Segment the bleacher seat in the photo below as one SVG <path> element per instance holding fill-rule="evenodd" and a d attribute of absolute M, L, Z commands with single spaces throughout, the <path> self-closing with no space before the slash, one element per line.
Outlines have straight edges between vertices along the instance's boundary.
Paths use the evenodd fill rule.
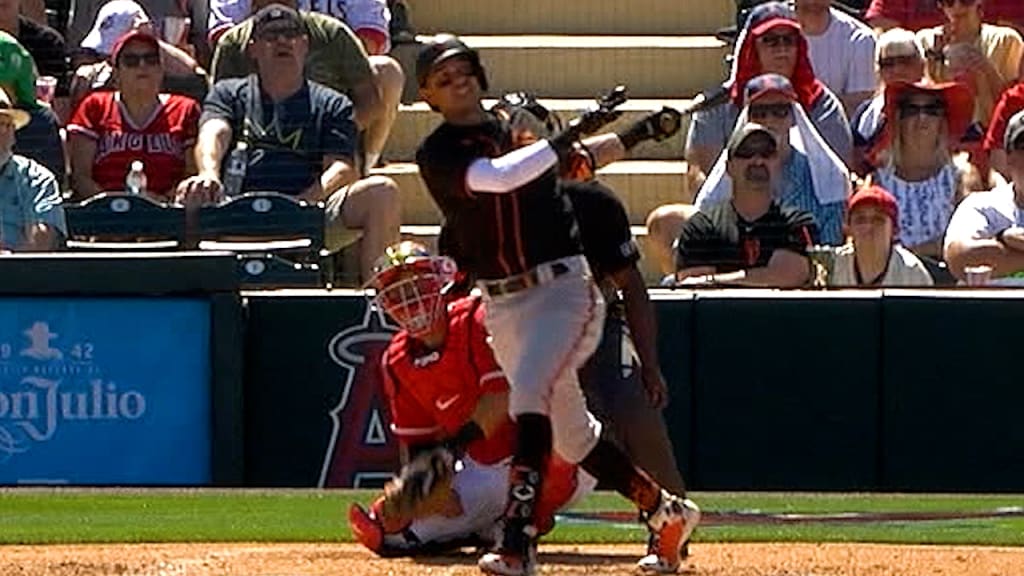
<path fill-rule="evenodd" d="M 66 205 L 65 210 L 69 229 L 68 248 L 75 250 L 121 250 L 126 251 L 149 250 L 172 250 L 184 248 L 186 225 L 185 212 L 182 207 L 159 202 L 146 196 L 106 192 L 89 198 L 79 203 Z"/>

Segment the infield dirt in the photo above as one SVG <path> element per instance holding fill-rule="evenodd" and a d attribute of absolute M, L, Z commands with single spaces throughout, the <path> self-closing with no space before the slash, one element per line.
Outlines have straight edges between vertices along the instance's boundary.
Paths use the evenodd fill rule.
<path fill-rule="evenodd" d="M 0 576 L 84 576 L 107 575 L 200 576 L 323 576 L 400 576 L 423 575 L 446 576 L 479 576 L 471 550 L 464 554 L 426 559 L 380 559 L 354 544 L 268 544 L 196 543 L 178 544 L 19 546 L 0 546 Z M 694 544 L 684 574 L 720 576 L 1024 576 L 1024 548 L 969 547 L 965 546 L 903 546 L 863 544 Z M 634 563 L 644 550 L 642 544 L 628 545 L 541 545 L 541 575 L 619 575 L 632 573 Z"/>

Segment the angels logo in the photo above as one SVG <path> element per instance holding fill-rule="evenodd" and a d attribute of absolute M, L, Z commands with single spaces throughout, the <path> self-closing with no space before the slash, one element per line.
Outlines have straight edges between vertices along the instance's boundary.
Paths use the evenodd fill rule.
<path fill-rule="evenodd" d="M 396 328 L 388 322 L 380 311 L 368 304 L 361 324 L 349 327 L 334 336 L 328 346 L 329 357 L 345 371 L 342 393 L 338 404 L 330 412 L 333 426 L 323 463 L 318 487 L 371 487 L 379 485 L 391 477 L 399 462 L 398 446 L 390 432 L 386 404 L 381 384 L 380 367 L 381 357 Z"/>

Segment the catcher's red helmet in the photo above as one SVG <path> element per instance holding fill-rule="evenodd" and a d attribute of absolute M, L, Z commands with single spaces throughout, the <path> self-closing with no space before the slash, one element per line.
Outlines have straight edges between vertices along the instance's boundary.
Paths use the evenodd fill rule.
<path fill-rule="evenodd" d="M 413 337 L 420 337 L 431 332 L 440 322 L 446 321 L 444 289 L 455 279 L 456 265 L 450 258 L 434 256 L 421 244 L 410 241 L 403 241 L 387 248 L 374 265 L 374 275 L 366 285 L 375 291 L 373 298 L 377 305 Z"/>

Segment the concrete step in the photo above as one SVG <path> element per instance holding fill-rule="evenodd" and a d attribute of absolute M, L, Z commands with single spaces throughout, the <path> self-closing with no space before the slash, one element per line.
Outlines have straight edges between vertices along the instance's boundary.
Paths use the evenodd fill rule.
<path fill-rule="evenodd" d="M 637 242 L 640 249 L 641 258 L 638 264 L 647 286 L 658 286 L 662 276 L 652 260 L 644 256 L 648 250 L 648 238 L 646 226 L 631 226 L 632 233 Z M 437 254 L 437 241 L 440 231 L 440 225 L 402 225 L 401 231 L 402 240 L 410 240 L 418 242 L 424 245 L 433 253 Z"/>
<path fill-rule="evenodd" d="M 511 34 L 528 33 L 551 34 L 653 34 L 662 35 L 685 34 L 710 34 L 734 21 L 735 4 L 730 0 L 505 0 L 501 3 L 477 0 L 408 0 L 413 27 L 421 33 L 452 32 L 462 34 Z"/>
<path fill-rule="evenodd" d="M 598 178 L 616 192 L 624 204 L 632 224 L 643 224 L 648 213 L 659 205 L 675 202 L 691 202 L 696 191 L 688 174 L 686 161 L 619 161 L 598 170 Z M 402 223 L 408 225 L 435 225 L 441 221 L 441 217 L 420 176 L 416 165 L 409 163 L 393 163 L 371 171 L 375 174 L 385 175 L 394 179 L 400 188 L 402 197 Z"/>
<path fill-rule="evenodd" d="M 491 95 L 520 90 L 530 91 L 541 97 L 590 99 L 619 84 L 627 85 L 633 98 L 680 98 L 694 95 L 724 80 L 727 72 L 723 60 L 726 53 L 725 44 L 711 36 L 465 36 L 463 41 L 479 50 L 489 78 Z M 408 72 L 403 102 L 416 101 L 415 58 L 419 51 L 419 44 L 401 44 L 391 52 Z"/>
<path fill-rule="evenodd" d="M 441 115 L 430 110 L 426 102 L 402 105 L 386 146 L 385 157 L 392 161 L 414 161 L 416 149 L 423 141 L 441 122 Z M 682 158 L 689 119 L 688 115 L 683 118 L 682 130 L 675 137 L 661 142 L 644 142 L 630 152 L 630 159 L 647 159 L 670 160 Z M 608 127 L 607 131 L 614 131 L 619 127 L 636 121 L 651 112 L 667 106 L 683 111 L 692 101 L 688 99 L 638 99 L 628 101 L 619 108 L 624 113 L 617 121 Z M 593 99 L 540 99 L 539 102 L 566 122 L 594 103 Z M 497 100 L 487 99 L 484 103 L 485 108 L 490 108 Z"/>

